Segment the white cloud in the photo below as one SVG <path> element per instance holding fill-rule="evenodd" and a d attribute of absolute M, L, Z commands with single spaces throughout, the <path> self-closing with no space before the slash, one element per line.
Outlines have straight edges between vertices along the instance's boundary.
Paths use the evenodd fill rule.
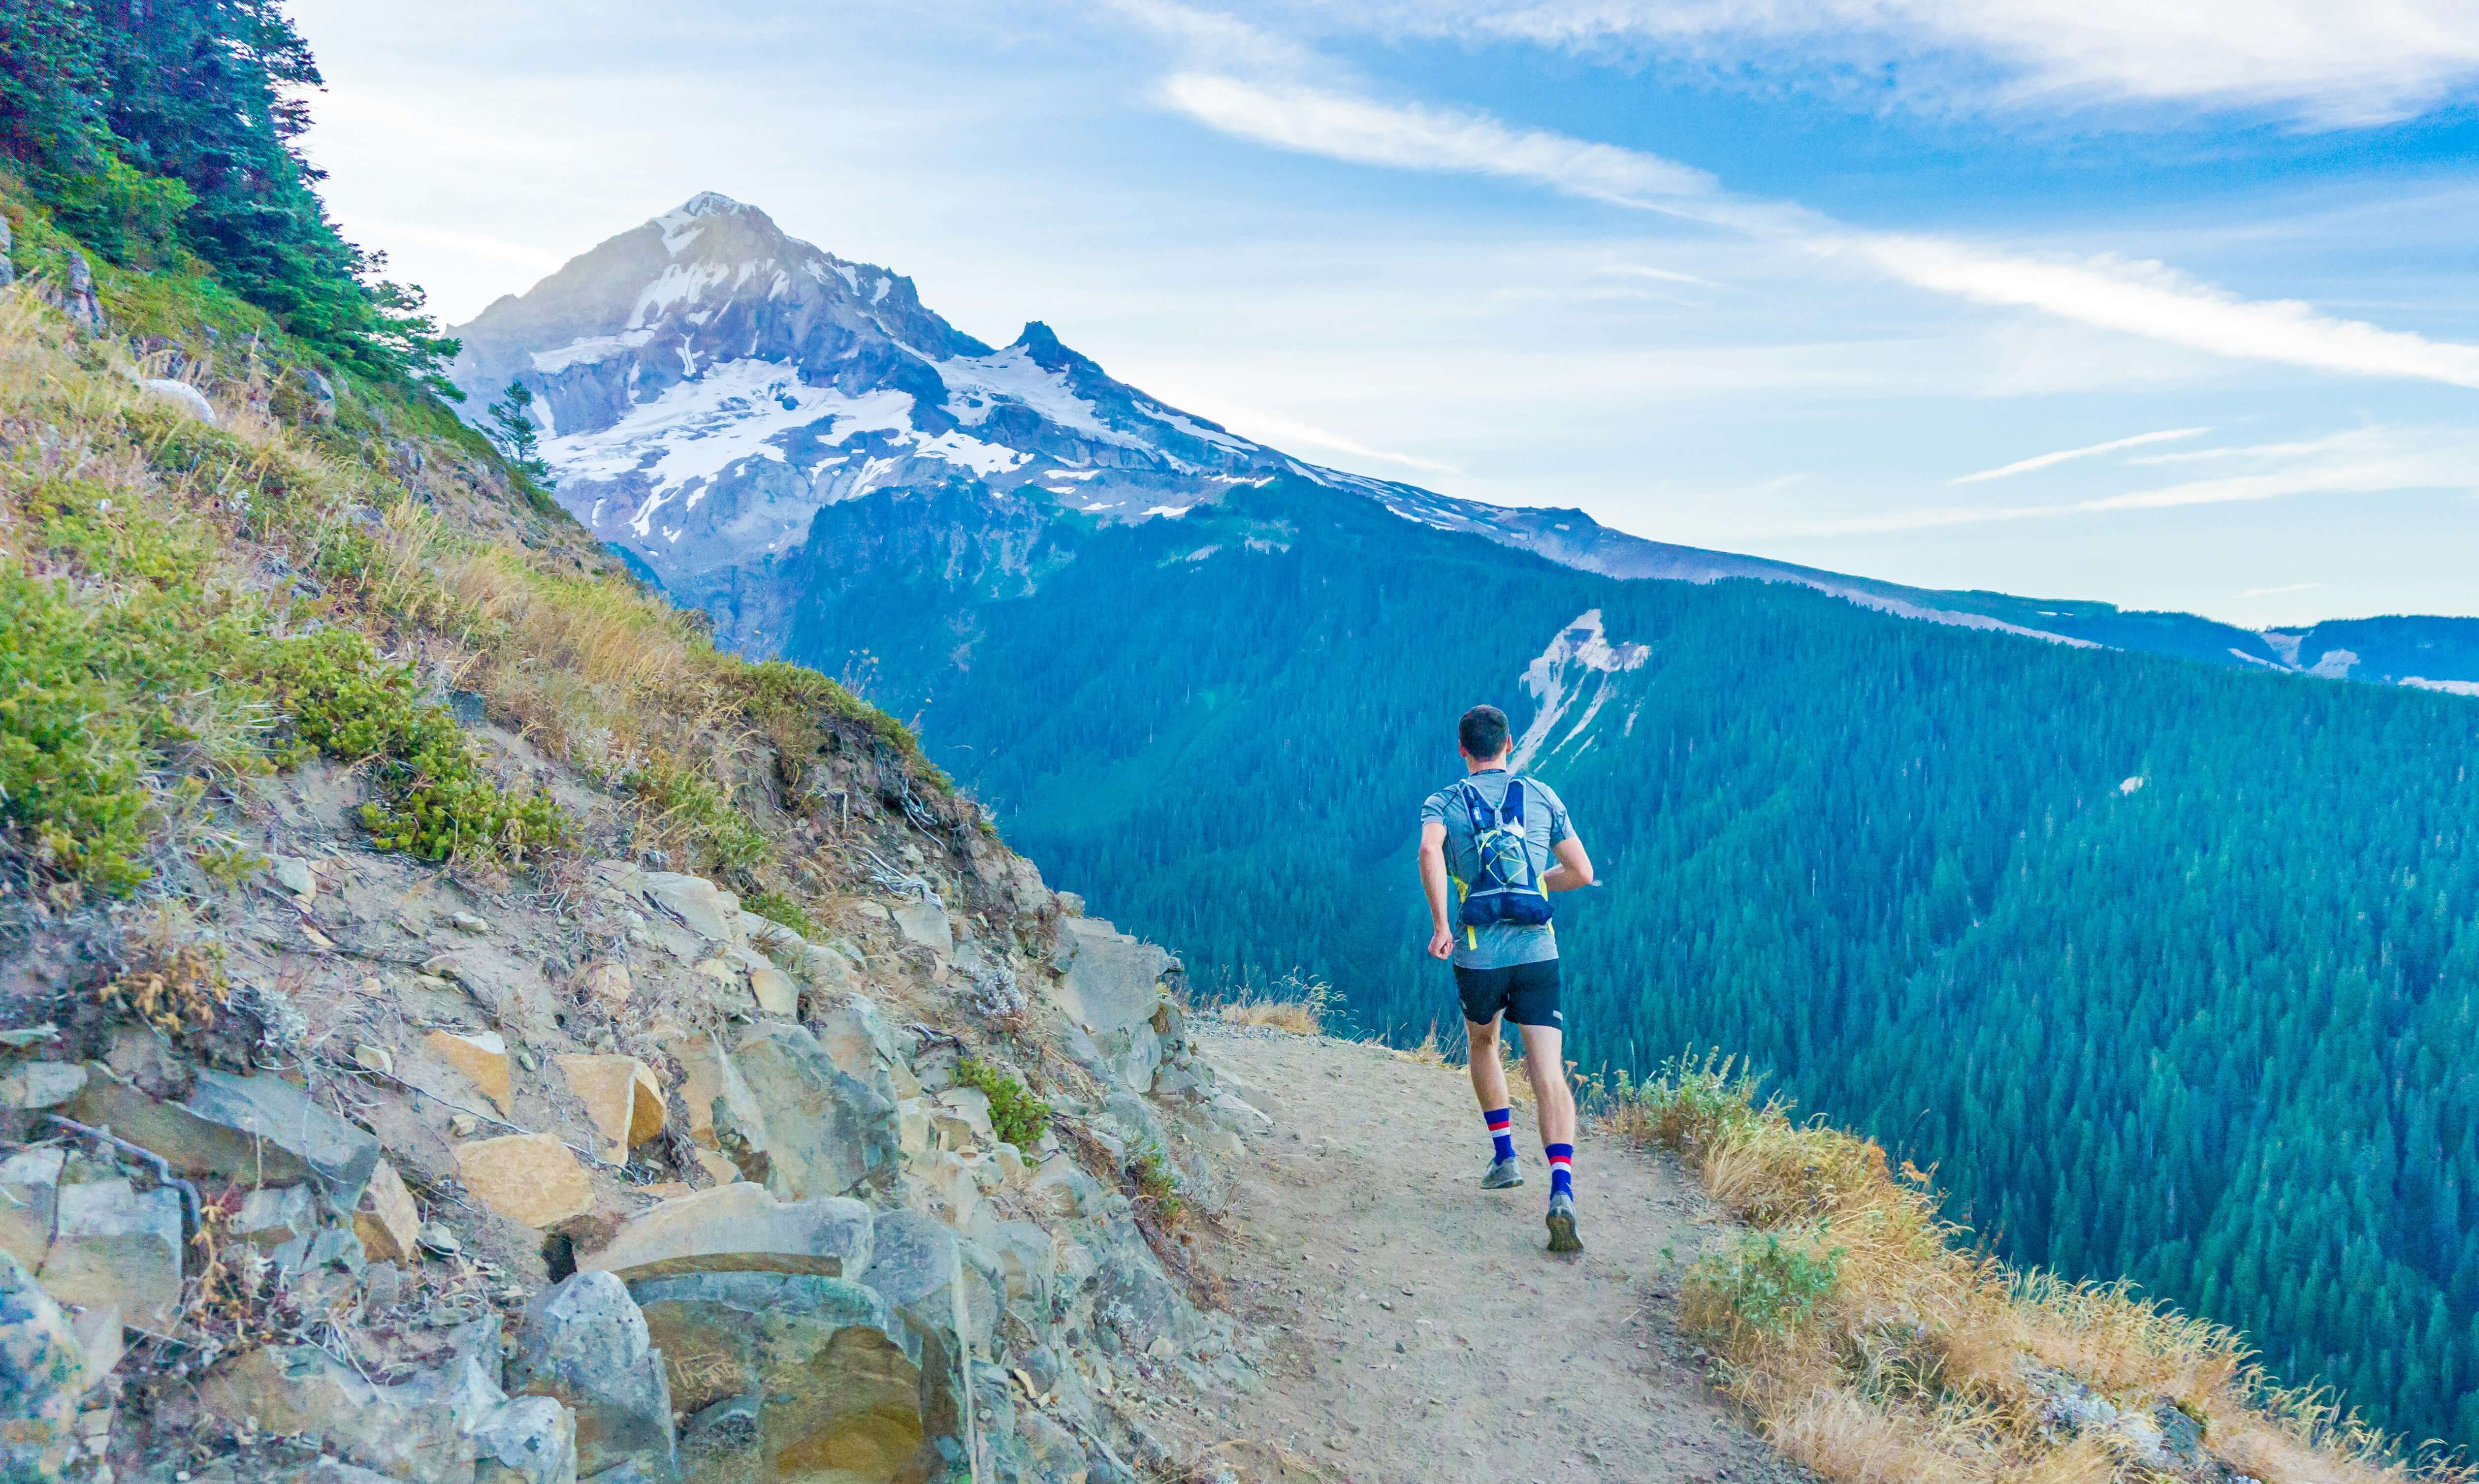
<path fill-rule="evenodd" d="M 2210 430 L 2205 427 L 2153 432 L 2075 448 L 2047 453 L 1956 478 L 1951 483 L 1959 485 L 1982 482 L 2038 470 L 2070 461 L 2128 448 L 2198 436 Z"/>
<path fill-rule="evenodd" d="M 1716 182 L 1706 173 L 1644 152 L 1578 139 L 1546 130 L 1515 130 L 1484 114 L 1458 113 L 1411 105 L 1387 105 L 1334 91 L 1294 85 L 1264 85 L 1219 75 L 1184 72 L 1163 81 L 1161 96 L 1173 108 L 1222 133 L 1285 149 L 1356 163 L 1415 170 L 1472 173 L 1517 180 L 1579 196 L 1643 209 L 1672 210 L 1676 199 L 1710 196 Z"/>
<path fill-rule="evenodd" d="M 1288 450 L 1303 445 L 1329 450 L 1359 459 L 1398 465 L 1436 474 L 1461 476 L 1464 471 L 1451 465 L 1420 457 L 1381 449 L 1308 422 L 1240 405 L 1204 390 L 1180 390 L 1164 384 L 1164 399 L 1192 414 L 1200 415 L 1239 435 Z"/>
<path fill-rule="evenodd" d="M 1816 536 L 1898 532 L 1987 523 L 2267 500 L 2306 494 L 2372 494 L 2410 490 L 2479 491 L 2479 441 L 2466 432 L 2367 427 L 2316 441 L 2317 456 L 2283 462 L 2276 444 L 2256 451 L 2267 466 L 2258 470 L 2062 503 L 1928 507 L 1784 526 L 1774 535 Z"/>
<path fill-rule="evenodd" d="M 1541 130 L 1513 128 L 1486 114 L 1384 103 L 1318 88 L 1187 72 L 1166 80 L 1160 94 L 1167 105 L 1219 132 L 1277 147 L 1358 163 L 1512 179 L 1620 206 L 1680 215 L 1759 237 L 1789 240 L 1824 257 L 1855 259 L 1902 282 L 1977 303 L 2033 309 L 2077 322 L 2229 357 L 2358 374 L 2422 379 L 2479 389 L 2479 348 L 2323 314 L 2303 302 L 2245 300 L 2157 263 L 2109 258 L 2059 262 L 1998 253 L 1950 239 L 1851 230 L 1802 207 L 1729 196 L 1707 173 L 1648 153 Z"/>
<path fill-rule="evenodd" d="M 2287 585 L 2247 589 L 2237 593 L 2240 598 L 2249 598 L 2287 594 L 2322 589 L 2326 584 L 2319 582 L 2306 582 Z"/>
<path fill-rule="evenodd" d="M 2102 259 L 2077 263 L 1995 254 L 1952 241 L 1910 236 L 1878 235 L 1855 239 L 1855 244 L 1896 277 L 1918 286 L 1986 304 L 2032 308 L 2092 325 L 2185 345 L 2227 357 L 2283 363 L 2327 370 L 2424 379 L 2479 389 L 2479 346 L 2430 340 L 2421 336 L 2320 314 L 2302 301 L 2247 301 L 2159 264 Z"/>
<path fill-rule="evenodd" d="M 1818 78 L 1894 75 L 1899 90 L 1930 106 L 2000 109 L 2127 101 L 2272 111 L 2311 124 L 2338 128 L 2412 115 L 2452 96 L 2479 76 L 2479 13 L 2468 0 L 2388 0 L 2353 6 L 2322 0 L 1361 0 L 1310 12 L 1321 23 L 1392 34 L 1521 40 L 1585 53 L 1652 54 L 1713 63 L 1725 75 L 1758 64 Z"/>

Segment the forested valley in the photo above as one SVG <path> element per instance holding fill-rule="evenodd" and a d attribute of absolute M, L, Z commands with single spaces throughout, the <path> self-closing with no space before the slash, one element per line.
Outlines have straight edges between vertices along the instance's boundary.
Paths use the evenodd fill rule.
<path fill-rule="evenodd" d="M 1610 581 L 1419 527 L 1325 489 L 1283 484 L 1172 521 L 1031 536 L 989 504 L 881 494 L 822 513 L 808 546 L 846 563 L 811 581 L 790 654 L 853 678 L 923 727 L 930 751 L 998 807 L 1009 836 L 1100 912 L 1180 949 L 1201 984 L 1312 974 L 1341 989 L 1360 1025 L 1410 1042 L 1457 1023 L 1444 969 L 1428 962 L 1411 853 L 1419 798 L 1457 773 L 1452 718 L 1484 698 L 1529 721 L 1523 670 L 1582 612 L 1600 610 L 1611 641 L 1648 646 L 1584 729 L 1567 717 L 1534 768 L 1566 795 L 1604 884 L 1561 904 L 1572 1056 L 1587 1070 L 1643 1072 L 1684 1051 L 1717 1046 L 1751 1059 L 1786 1094 L 1933 1170 L 1953 1208 L 2010 1257 L 2077 1277 L 2116 1278 L 2246 1331 L 2287 1380 L 2323 1379 L 2388 1428 L 2479 1444 L 2479 703 L 1902 621 L 1786 586 Z"/>

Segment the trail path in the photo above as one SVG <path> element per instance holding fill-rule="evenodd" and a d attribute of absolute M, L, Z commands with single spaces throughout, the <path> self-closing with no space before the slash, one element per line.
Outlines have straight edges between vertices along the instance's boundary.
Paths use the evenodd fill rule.
<path fill-rule="evenodd" d="M 1546 1174 L 1527 1107 L 1515 1115 L 1527 1183 L 1513 1192 L 1479 1189 L 1488 1144 L 1464 1073 L 1346 1042 L 1221 1028 L 1199 1017 L 1204 1049 L 1277 1124 L 1272 1137 L 1251 1141 L 1227 1228 L 1235 1235 L 1209 1255 L 1241 1315 L 1283 1335 L 1264 1391 L 1227 1421 L 1251 1478 L 1347 1480 L 1351 1484 L 1477 1484 L 1481 1481 L 1786 1484 L 1810 1478 L 1739 1425 L 1707 1385 L 1677 1329 L 1677 1278 L 1687 1262 L 1729 1236 L 1705 1196 L 1672 1164 L 1602 1139 L 1577 1143 L 1582 1255 L 1556 1259 L 1546 1252 Z"/>

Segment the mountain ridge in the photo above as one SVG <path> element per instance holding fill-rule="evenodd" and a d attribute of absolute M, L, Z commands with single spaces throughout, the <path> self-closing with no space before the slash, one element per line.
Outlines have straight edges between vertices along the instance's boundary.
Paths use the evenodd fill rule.
<path fill-rule="evenodd" d="M 1765 559 L 1659 541 L 1612 529 L 1575 509 L 1497 506 L 1311 464 L 1120 383 L 1035 318 L 1003 348 L 966 335 L 924 305 L 911 279 L 789 237 L 762 210 L 706 191 L 596 246 L 521 295 L 505 295 L 457 332 L 465 346 L 451 372 L 476 408 L 515 378 L 532 389 L 563 505 L 682 601 L 716 614 L 723 641 L 749 653 L 778 653 L 796 593 L 785 577 L 819 511 L 879 488 L 958 485 L 1020 497 L 1063 518 L 1112 521 L 1174 518 L 1240 485 L 1290 473 L 1341 494 L 1370 499 L 1405 520 L 1538 553 L 1560 565 L 1626 579 L 1793 582 L 1897 616 L 2067 643 L 2138 649 L 2223 665 L 2479 691 L 2479 619 L 2403 617 L 2417 633 L 2387 632 L 2384 665 L 2368 664 L 2318 625 L 2261 633 L 2185 614 L 2131 611 L 2097 602 L 1922 589 Z"/>

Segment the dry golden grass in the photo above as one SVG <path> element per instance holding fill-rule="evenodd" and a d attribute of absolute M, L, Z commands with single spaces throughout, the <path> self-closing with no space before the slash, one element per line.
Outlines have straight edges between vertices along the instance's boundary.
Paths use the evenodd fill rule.
<path fill-rule="evenodd" d="M 1715 1348 L 1720 1377 L 1785 1452 L 1830 1480 L 1871 1484 L 1922 1479 L 2032 1484 L 2185 1479 L 2196 1461 L 2163 1467 L 2140 1435 L 2150 1426 L 2199 1424 L 2204 1451 L 2264 1484 L 2468 1484 L 2474 1475 L 2462 1465 L 2404 1462 L 2372 1430 L 2310 1395 L 2283 1390 L 2253 1362 L 2241 1336 L 2135 1296 L 2123 1285 L 2076 1284 L 2015 1270 L 1972 1248 L 1967 1233 L 1941 1220 L 1927 1177 L 1906 1166 L 1896 1173 L 1875 1143 L 1791 1115 L 1721 1060 L 1681 1064 L 1642 1086 L 1617 1082 L 1597 1099 L 1608 1132 L 1679 1152 L 1713 1195 L 1752 1229 L 1736 1251 L 1698 1264 L 1683 1294 L 1683 1319 Z M 2071 1420 L 2085 1396 L 2104 1399 L 2132 1423 Z"/>
<path fill-rule="evenodd" d="M 1274 1029 L 1295 1035 L 1312 1036 L 1322 1033 L 1322 1018 L 1319 1009 L 1299 1001 L 1252 1000 L 1224 1005 L 1218 1012 L 1221 1019 L 1232 1024 Z"/>

